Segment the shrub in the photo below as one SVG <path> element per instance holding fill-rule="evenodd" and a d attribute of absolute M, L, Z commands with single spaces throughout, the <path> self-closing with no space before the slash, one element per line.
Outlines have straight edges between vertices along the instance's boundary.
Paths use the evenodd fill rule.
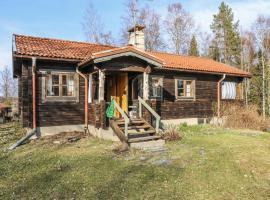
<path fill-rule="evenodd" d="M 167 141 L 170 141 L 181 140 L 182 138 L 180 131 L 178 128 L 178 126 L 171 124 L 167 125 L 166 124 L 165 129 L 163 133 L 161 133 L 162 140 L 163 139 Z"/>
<path fill-rule="evenodd" d="M 221 116 L 223 116 L 224 122 L 223 121 L 223 126 L 229 128 L 243 128 L 266 131 L 265 130 L 269 127 L 269 119 L 265 119 L 261 116 L 259 115 L 257 107 L 253 105 L 245 106 L 237 104 L 225 104 L 227 105 L 223 105 Z"/>

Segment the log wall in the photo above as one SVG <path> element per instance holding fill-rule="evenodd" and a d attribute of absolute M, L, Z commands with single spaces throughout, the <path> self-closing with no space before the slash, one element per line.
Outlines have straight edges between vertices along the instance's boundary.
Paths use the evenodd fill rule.
<path fill-rule="evenodd" d="M 215 104 L 217 99 L 217 83 L 221 76 L 216 75 L 192 73 L 161 71 L 153 71 L 151 74 L 163 76 L 163 100 L 149 100 L 148 103 L 160 114 L 162 119 L 199 118 L 209 117 L 213 116 L 213 104 Z M 71 125 L 84 124 L 84 82 L 83 78 L 79 77 L 79 102 L 42 102 L 42 73 L 37 73 L 37 85 L 36 89 L 37 97 L 37 126 L 43 127 L 48 126 Z M 24 127 L 32 127 L 32 85 L 31 62 L 25 62 L 22 63 L 22 71 L 21 76 L 19 79 L 19 99 L 22 117 L 22 122 Z M 179 100 L 175 98 L 175 76 L 196 78 L 196 100 Z M 89 103 L 89 124 L 93 125 L 98 128 L 105 128 L 107 123 L 105 115 L 106 105 L 103 100 L 100 104 L 93 100 L 93 103 Z M 50 70 L 71 70 L 75 71 L 75 65 L 70 63 L 57 62 L 41 62 L 37 61 L 37 69 L 41 70 L 45 69 Z M 93 92 L 95 92 L 95 82 L 93 82 Z M 93 97 L 98 95 L 92 94 Z"/>

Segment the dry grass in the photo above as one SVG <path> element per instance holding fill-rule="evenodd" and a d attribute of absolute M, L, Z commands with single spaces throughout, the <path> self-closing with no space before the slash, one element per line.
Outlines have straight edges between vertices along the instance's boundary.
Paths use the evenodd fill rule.
<path fill-rule="evenodd" d="M 224 121 L 223 126 L 227 128 L 234 128 L 259 130 L 264 131 L 268 128 L 270 123 L 269 119 L 265 119 L 260 115 L 259 115 L 257 107 L 253 105 L 245 106 L 244 106 L 237 104 L 225 104 L 222 109 L 222 113 L 221 113 L 225 120 Z"/>
<path fill-rule="evenodd" d="M 233 130 L 201 125 L 197 126 L 190 126 L 182 125 L 179 129 L 183 137 L 181 141 L 166 142 L 166 152 L 151 152 L 131 151 L 117 155 L 111 151 L 115 145 L 111 142 L 89 137 L 83 138 L 77 142 L 60 145 L 53 145 L 48 142 L 41 140 L 23 145 L 11 152 L 4 152 L 4 148 L 20 137 L 13 132 L 12 140 L 8 141 L 5 146 L 0 146 L 0 199 L 125 199 L 179 199 L 192 200 L 241 199 L 245 200 L 262 199 L 270 199 L 270 150 L 269 146 L 270 134 L 264 133 L 253 135 L 239 133 Z"/>
<path fill-rule="evenodd" d="M 165 141 L 170 141 L 181 140 L 182 138 L 180 131 L 178 126 L 172 124 L 168 124 L 170 125 L 165 126 L 165 130 L 164 131 L 161 135 L 162 139 L 167 140 Z"/>
<path fill-rule="evenodd" d="M 62 132 L 58 134 L 54 135 L 50 135 L 43 137 L 38 140 L 40 140 L 46 143 L 57 143 L 62 144 L 75 141 L 85 137 L 85 136 L 83 132 L 75 131 L 71 131 L 73 132 Z"/>

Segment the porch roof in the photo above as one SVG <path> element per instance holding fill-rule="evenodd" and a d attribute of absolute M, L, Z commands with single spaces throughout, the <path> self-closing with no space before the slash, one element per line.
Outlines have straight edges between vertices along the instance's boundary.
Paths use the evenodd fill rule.
<path fill-rule="evenodd" d="M 131 46 L 120 47 L 122 48 L 107 45 L 103 45 L 84 42 L 80 42 L 63 40 L 19 35 L 14 35 L 13 42 L 13 56 L 18 57 L 28 57 L 35 56 L 40 58 L 63 60 L 67 59 L 76 62 L 80 66 L 86 63 L 94 60 L 99 61 L 106 57 L 115 56 L 127 55 L 127 53 L 144 58 L 159 65 L 161 69 L 201 72 L 219 74 L 226 74 L 234 76 L 245 77 L 251 76 L 249 73 L 231 66 L 206 58 L 201 57 L 185 56 L 166 53 L 142 51 Z"/>
<path fill-rule="evenodd" d="M 77 65 L 80 66 L 82 66 L 90 62 L 92 62 L 96 63 L 105 61 L 110 59 L 113 58 L 124 56 L 131 56 L 138 57 L 149 62 L 149 63 L 162 67 L 164 63 L 164 61 L 158 57 L 148 52 L 140 50 L 139 49 L 129 45 L 130 46 L 119 47 L 121 48 L 115 48 L 108 50 L 98 52 L 94 53 L 89 57 L 85 59 Z"/>

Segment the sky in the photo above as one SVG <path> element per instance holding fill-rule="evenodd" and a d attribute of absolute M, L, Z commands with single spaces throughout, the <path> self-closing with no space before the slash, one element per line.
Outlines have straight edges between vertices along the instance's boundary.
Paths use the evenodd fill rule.
<path fill-rule="evenodd" d="M 0 0 L 0 69 L 5 66 L 11 67 L 12 41 L 12 33 L 44 37 L 65 39 L 72 40 L 85 41 L 84 30 L 83 32 L 82 24 L 85 14 L 85 10 L 91 1 L 98 13 L 106 31 L 111 31 L 115 38 L 119 37 L 121 25 L 121 18 L 125 13 L 124 4 L 125 0 Z M 217 13 L 221 0 L 139 0 L 139 5 L 147 4 L 155 9 L 161 16 L 165 17 L 168 3 L 180 2 L 185 10 L 189 12 L 193 17 L 196 24 L 204 31 L 210 32 L 210 25 L 213 18 L 213 14 Z M 240 20 L 240 25 L 243 30 L 249 28 L 259 14 L 270 15 L 270 0 L 227 0 L 226 2 L 232 9 L 235 15 L 235 20 Z"/>

